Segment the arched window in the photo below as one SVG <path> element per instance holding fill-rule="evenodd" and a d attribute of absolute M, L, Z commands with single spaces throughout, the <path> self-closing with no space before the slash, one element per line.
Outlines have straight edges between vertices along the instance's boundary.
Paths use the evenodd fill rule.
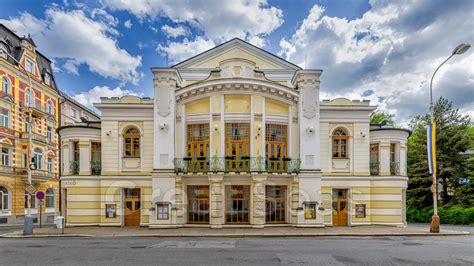
<path fill-rule="evenodd" d="M 55 192 L 54 188 L 48 188 L 46 191 L 46 198 L 45 200 L 46 208 L 55 208 Z"/>
<path fill-rule="evenodd" d="M 43 169 L 43 153 L 41 149 L 37 148 L 35 148 L 34 151 L 34 156 L 33 154 L 34 161 L 36 165 L 36 169 L 40 170 Z"/>
<path fill-rule="evenodd" d="M 54 106 L 52 101 L 50 100 L 48 100 L 47 103 L 47 110 L 49 114 L 53 114 L 54 112 Z"/>
<path fill-rule="evenodd" d="M 11 85 L 9 80 L 5 75 L 2 79 L 2 92 L 5 94 L 10 94 L 10 91 Z"/>
<path fill-rule="evenodd" d="M 0 211 L 6 211 L 10 209 L 9 206 L 10 200 L 9 196 L 10 196 L 9 192 L 7 188 L 3 186 L 0 186 Z"/>
<path fill-rule="evenodd" d="M 27 88 L 25 92 L 25 102 L 29 105 L 31 106 L 34 105 L 34 99 L 35 99 L 33 91 L 29 88 Z"/>
<path fill-rule="evenodd" d="M 345 129 L 341 128 L 338 128 L 333 132 L 332 137 L 332 150 L 333 158 L 348 158 L 348 147 L 349 135 Z"/>
<path fill-rule="evenodd" d="M 135 127 L 129 127 L 124 131 L 123 135 L 124 143 L 124 157 L 139 158 L 140 156 L 140 131 Z"/>

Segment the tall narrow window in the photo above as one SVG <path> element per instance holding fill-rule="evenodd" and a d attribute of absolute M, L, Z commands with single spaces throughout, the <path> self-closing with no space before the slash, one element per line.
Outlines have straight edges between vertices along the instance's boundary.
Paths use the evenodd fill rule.
<path fill-rule="evenodd" d="M 9 80 L 5 75 L 2 79 L 2 92 L 5 94 L 10 94 L 10 91 L 11 85 Z"/>
<path fill-rule="evenodd" d="M 54 162 L 53 158 L 49 157 L 47 160 L 47 169 L 49 173 L 53 173 L 54 169 Z"/>
<path fill-rule="evenodd" d="M 44 80 L 45 84 L 50 85 L 51 85 L 51 78 L 50 74 L 46 73 L 44 76 Z"/>
<path fill-rule="evenodd" d="M 47 129 L 47 139 L 48 143 L 51 143 L 53 140 L 53 131 L 52 127 L 48 126 Z"/>
<path fill-rule="evenodd" d="M 124 157 L 139 158 L 140 156 L 140 131 L 135 127 L 130 127 L 125 130 L 123 135 L 124 143 Z"/>
<path fill-rule="evenodd" d="M 41 149 L 37 148 L 34 149 L 34 154 L 33 159 L 34 157 L 34 162 L 36 165 L 36 169 L 39 170 L 43 169 L 43 153 Z"/>
<path fill-rule="evenodd" d="M 3 57 L 4 59 L 8 59 L 8 54 L 10 49 L 9 48 L 5 43 L 1 42 L 0 43 L 0 57 Z"/>
<path fill-rule="evenodd" d="M 3 147 L 2 149 L 1 147 L 1 164 L 4 166 L 9 166 L 10 164 L 10 149 L 8 148 Z"/>
<path fill-rule="evenodd" d="M 31 207 L 32 209 L 36 209 L 36 194 L 35 194 L 31 196 Z M 25 203 L 24 207 L 27 208 L 28 206 L 28 194 L 25 194 Z"/>
<path fill-rule="evenodd" d="M 45 193 L 46 195 L 45 200 L 46 208 L 55 208 L 55 190 L 52 188 L 48 188 Z"/>
<path fill-rule="evenodd" d="M 9 192 L 7 188 L 3 186 L 0 186 L 0 211 L 4 211 L 9 210 Z"/>
<path fill-rule="evenodd" d="M 334 131 L 332 137 L 332 150 L 333 158 L 348 158 L 348 147 L 349 135 L 346 130 L 342 129 L 343 128 L 339 128 L 335 130 Z"/>
<path fill-rule="evenodd" d="M 3 107 L 0 111 L 0 126 L 6 128 L 10 127 L 9 126 L 9 111 L 7 109 L 3 109 Z"/>
<path fill-rule="evenodd" d="M 50 100 L 48 100 L 47 105 L 47 110 L 49 114 L 53 114 L 54 112 L 54 106 L 52 101 Z"/>
<path fill-rule="evenodd" d="M 25 69 L 29 72 L 33 74 L 35 74 L 35 67 L 34 63 L 31 59 L 27 58 L 25 58 Z"/>
<path fill-rule="evenodd" d="M 33 91 L 29 88 L 27 88 L 25 92 L 25 101 L 28 106 L 33 106 L 35 102 L 35 99 Z"/>

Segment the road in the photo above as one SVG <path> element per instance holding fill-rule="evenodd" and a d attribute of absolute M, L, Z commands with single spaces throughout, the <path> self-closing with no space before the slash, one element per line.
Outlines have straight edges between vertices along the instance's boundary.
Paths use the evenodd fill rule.
<path fill-rule="evenodd" d="M 0 265 L 32 264 L 37 265 L 56 264 L 79 265 L 208 265 L 277 265 L 300 264 L 323 265 L 417 265 L 425 264 L 436 265 L 472 265 L 474 261 L 474 236 L 429 237 L 374 237 L 352 238 L 345 237 L 323 238 L 187 238 L 156 238 L 152 237 L 108 238 L 54 238 L 0 239 Z"/>

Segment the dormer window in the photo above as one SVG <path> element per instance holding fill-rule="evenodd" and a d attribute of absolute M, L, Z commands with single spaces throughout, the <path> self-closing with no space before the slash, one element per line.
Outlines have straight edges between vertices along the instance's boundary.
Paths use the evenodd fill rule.
<path fill-rule="evenodd" d="M 31 59 L 27 58 L 25 58 L 25 69 L 29 72 L 33 74 L 35 73 L 35 67 L 34 63 Z"/>
<path fill-rule="evenodd" d="M 46 84 L 50 86 L 51 86 L 51 75 L 49 73 L 45 73 L 44 78 L 45 85 Z"/>
<path fill-rule="evenodd" d="M 1 42 L 0 43 L 0 57 L 3 57 L 4 59 L 8 59 L 8 54 L 10 49 L 9 48 L 5 43 Z"/>

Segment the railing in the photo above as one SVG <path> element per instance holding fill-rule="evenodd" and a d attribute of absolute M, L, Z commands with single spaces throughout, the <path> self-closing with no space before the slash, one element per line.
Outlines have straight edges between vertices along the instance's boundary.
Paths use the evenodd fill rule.
<path fill-rule="evenodd" d="M 0 99 L 5 99 L 9 101 L 10 102 L 14 101 L 13 100 L 13 96 L 9 93 L 4 92 L 6 91 L 0 90 Z"/>
<path fill-rule="evenodd" d="M 50 140 L 46 137 L 48 136 L 41 135 L 36 133 L 32 133 L 32 140 L 35 141 L 41 142 L 47 144 L 51 143 L 50 142 Z M 21 135 L 21 139 L 28 139 L 28 132 L 22 132 Z"/>
<path fill-rule="evenodd" d="M 20 101 L 20 106 L 23 108 L 32 108 L 32 109 L 40 112 L 47 115 L 53 115 L 49 113 L 45 105 L 43 105 L 38 102 L 32 102 Z"/>
<path fill-rule="evenodd" d="M 70 171 L 72 175 L 78 175 L 79 173 L 80 165 L 80 161 L 70 161 Z"/>
<path fill-rule="evenodd" d="M 15 173 L 15 168 L 11 166 L 4 165 L 0 165 L 0 173 L 5 174 L 11 174 Z"/>
<path fill-rule="evenodd" d="M 193 173 L 222 172 L 226 173 L 229 172 L 244 173 L 257 172 L 280 173 L 299 173 L 301 164 L 300 159 L 283 158 L 269 157 L 271 158 L 259 157 L 236 157 L 234 156 L 220 157 L 215 156 L 210 158 L 206 157 L 197 157 L 193 158 L 189 157 L 183 158 L 175 158 L 174 161 L 175 173 Z"/>
<path fill-rule="evenodd" d="M 91 167 L 91 175 L 100 175 L 101 173 L 101 161 L 93 161 L 90 163 Z"/>
<path fill-rule="evenodd" d="M 33 179 L 47 180 L 54 179 L 56 176 L 56 174 L 45 170 L 31 170 L 31 174 Z M 27 177 L 28 171 L 28 169 L 23 167 L 16 167 L 14 171 L 15 171 L 15 174 L 22 176 Z"/>
<path fill-rule="evenodd" d="M 391 162 L 390 163 L 390 174 L 393 175 L 399 175 L 400 171 L 399 173 L 399 162 L 395 162 L 393 161 Z"/>
<path fill-rule="evenodd" d="M 380 165 L 379 162 L 370 162 L 370 173 L 372 176 L 376 176 L 379 175 L 379 169 Z"/>
<path fill-rule="evenodd" d="M 17 131 L 8 127 L 3 127 L 5 126 L 0 125 L 0 134 L 3 133 L 9 134 L 10 135 L 15 136 L 15 134 Z"/>

